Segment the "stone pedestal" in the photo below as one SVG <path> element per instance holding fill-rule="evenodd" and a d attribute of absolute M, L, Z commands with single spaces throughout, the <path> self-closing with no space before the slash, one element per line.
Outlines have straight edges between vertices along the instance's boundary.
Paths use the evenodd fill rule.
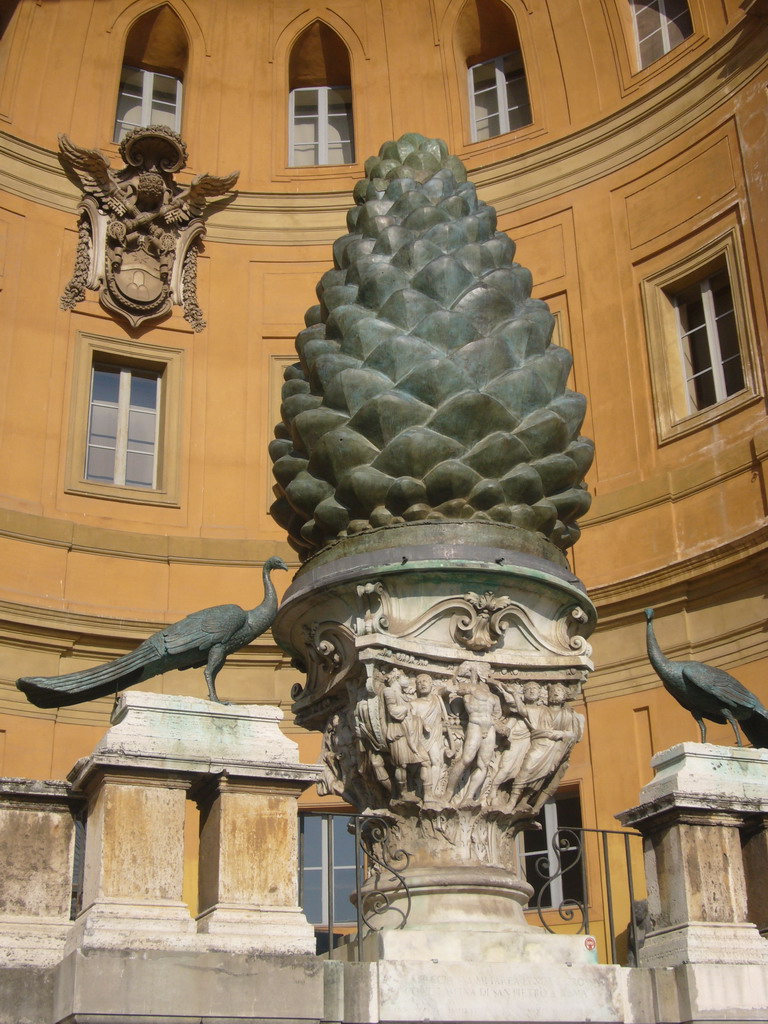
<path fill-rule="evenodd" d="M 671 967 L 682 964 L 768 964 L 768 942 L 761 937 L 756 923 L 749 919 L 745 866 L 741 844 L 758 840 L 749 857 L 751 887 L 758 886 L 760 835 L 751 831 L 755 817 L 763 819 L 768 811 L 768 751 L 686 743 L 657 754 L 651 761 L 657 775 L 642 791 L 640 805 L 617 816 L 624 826 L 635 827 L 643 833 L 650 918 L 653 924 L 639 955 L 642 967 Z"/>
<path fill-rule="evenodd" d="M 88 816 L 82 910 L 69 936 L 66 949 L 236 949 L 240 952 L 312 952 L 314 936 L 296 902 L 297 852 L 296 803 L 299 793 L 316 779 L 316 769 L 298 764 L 297 745 L 282 735 L 277 725 L 283 714 L 276 708 L 226 706 L 192 698 L 134 692 L 120 696 L 112 727 L 90 756 L 77 764 L 69 776 L 74 790 L 88 797 Z M 182 898 L 184 851 L 185 800 L 192 793 L 201 803 L 200 891 L 202 912 L 195 922 Z"/>
<path fill-rule="evenodd" d="M 70 786 L 63 782 L 41 782 L 24 779 L 4 779 L 0 784 L 0 846 L 3 868 L 0 880 L 0 962 L 7 966 L 33 965 L 44 967 L 59 961 L 72 923 L 71 918 L 75 816 L 84 801 L 72 794 Z"/>
<path fill-rule="evenodd" d="M 372 869 L 363 889 L 362 916 L 368 928 L 418 932 L 408 949 L 433 943 L 469 959 L 494 958 L 503 946 L 511 959 L 537 944 L 522 913 L 532 891 L 520 874 L 514 842 L 517 831 L 531 819 L 562 779 L 572 747 L 582 737 L 584 721 L 571 707 L 591 666 L 587 637 L 596 621 L 594 609 L 559 552 L 542 539 L 508 527 L 474 525 L 470 534 L 461 524 L 423 522 L 347 540 L 315 557 L 302 568 L 286 595 L 273 628 L 274 637 L 307 671 L 306 685 L 293 688 L 297 722 L 323 732 L 321 792 L 338 794 L 368 817 L 361 829 Z M 388 936 L 375 955 L 396 956 L 394 945 L 406 940 Z M 567 960 L 584 957 L 583 938 L 573 945 Z M 493 934 L 508 936 L 504 943 L 487 939 Z"/>

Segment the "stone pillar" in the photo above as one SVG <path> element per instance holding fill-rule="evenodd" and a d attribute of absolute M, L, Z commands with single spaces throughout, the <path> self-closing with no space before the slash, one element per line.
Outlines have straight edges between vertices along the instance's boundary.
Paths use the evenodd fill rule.
<path fill-rule="evenodd" d="M 261 952 L 294 953 L 315 952 L 314 932 L 298 905 L 298 828 L 297 799 L 307 784 L 306 779 L 266 777 L 260 772 L 251 777 L 224 775 L 209 780 L 197 796 L 201 811 L 198 927 L 217 947 L 246 952 L 256 944 Z"/>
<path fill-rule="evenodd" d="M 46 782 L 7 778 L 0 781 L 0 846 L 3 868 L 0 880 L 0 961 L 6 966 L 49 966 L 60 959 L 72 923 L 70 916 L 72 899 L 75 816 L 83 801 L 72 794 L 70 786 L 63 782 Z"/>
<path fill-rule="evenodd" d="M 657 775 L 642 791 L 640 805 L 617 816 L 624 826 L 635 827 L 643 834 L 651 929 L 639 954 L 642 967 L 671 967 L 683 964 L 768 964 L 768 944 L 748 916 L 748 889 L 741 846 L 745 821 L 768 810 L 768 751 L 719 747 L 709 744 L 684 743 L 655 755 L 652 762 Z M 758 835 L 755 850 L 756 857 L 760 849 Z"/>
<path fill-rule="evenodd" d="M 768 815 L 760 815 L 748 820 L 741 831 L 742 847 L 747 893 L 748 919 L 756 925 L 764 937 L 768 938 Z"/>

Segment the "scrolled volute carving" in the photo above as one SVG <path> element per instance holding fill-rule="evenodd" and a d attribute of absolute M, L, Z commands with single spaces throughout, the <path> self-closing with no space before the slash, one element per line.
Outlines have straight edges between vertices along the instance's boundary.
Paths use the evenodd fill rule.
<path fill-rule="evenodd" d="M 471 592 L 464 595 L 462 600 L 470 606 L 467 614 L 455 616 L 452 626 L 455 640 L 468 649 L 475 651 L 488 651 L 502 638 L 505 627 L 503 620 L 504 614 L 513 603 L 511 598 L 504 595 L 496 596 L 490 590 L 481 595 Z"/>

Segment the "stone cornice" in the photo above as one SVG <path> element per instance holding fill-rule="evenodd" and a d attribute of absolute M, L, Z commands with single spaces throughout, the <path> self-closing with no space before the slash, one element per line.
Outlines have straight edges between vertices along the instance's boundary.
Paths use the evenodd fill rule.
<path fill-rule="evenodd" d="M 747 38 L 741 21 L 705 53 L 650 92 L 594 124 L 524 152 L 475 167 L 471 152 L 462 154 L 481 193 L 503 215 L 571 191 L 614 172 L 664 145 L 719 107 L 768 67 L 768 24 L 752 24 Z M 210 242 L 271 245 L 330 245 L 342 230 L 350 201 L 347 183 L 335 189 L 300 193 L 279 190 L 257 192 L 240 190 L 234 199 L 223 204 L 212 203 L 207 237 Z M 6 132 L 0 132 L 0 189 L 17 196 L 74 215 L 79 196 L 62 171 L 55 152 L 33 144 Z"/>

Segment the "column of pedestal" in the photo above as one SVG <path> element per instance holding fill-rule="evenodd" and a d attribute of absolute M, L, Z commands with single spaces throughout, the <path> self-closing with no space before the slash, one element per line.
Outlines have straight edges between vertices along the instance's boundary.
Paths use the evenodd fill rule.
<path fill-rule="evenodd" d="M 125 756 L 121 765 L 103 763 L 96 754 L 81 765 L 76 786 L 89 797 L 84 873 L 82 909 L 67 943 L 68 950 L 79 947 L 131 948 L 177 946 L 181 937 L 195 934 L 195 924 L 182 897 L 183 880 L 185 801 L 191 778 L 138 763 L 141 759 Z"/>
<path fill-rule="evenodd" d="M 736 749 L 686 743 L 654 755 L 655 779 L 641 791 L 641 804 L 617 816 L 624 825 L 636 828 L 643 834 L 651 929 L 639 954 L 642 967 L 670 967 L 682 964 L 768 964 L 768 941 L 762 938 L 748 908 L 748 886 L 741 846 L 746 819 L 768 807 L 768 751 Z M 750 885 L 755 886 L 757 876 L 750 866 Z M 759 836 L 754 855 L 759 856 Z"/>
<path fill-rule="evenodd" d="M 81 802 L 64 782 L 47 782 L 8 778 L 0 782 L 0 846 L 4 868 L 0 877 L 0 962 L 5 966 L 35 965 L 47 966 L 59 960 L 72 924 L 71 915 L 73 863 L 75 838 L 75 817 Z"/>
<path fill-rule="evenodd" d="M 256 946 L 262 951 L 281 953 L 309 953 L 315 950 L 314 932 L 298 905 L 298 831 L 297 798 L 309 782 L 295 778 L 271 778 L 256 774 L 252 776 L 222 776 L 208 781 L 197 797 L 201 811 L 198 928 L 212 946 L 245 952 Z"/>
<path fill-rule="evenodd" d="M 741 832 L 743 857 L 747 892 L 748 918 L 757 925 L 762 935 L 768 939 L 768 813 L 747 819 Z"/>

